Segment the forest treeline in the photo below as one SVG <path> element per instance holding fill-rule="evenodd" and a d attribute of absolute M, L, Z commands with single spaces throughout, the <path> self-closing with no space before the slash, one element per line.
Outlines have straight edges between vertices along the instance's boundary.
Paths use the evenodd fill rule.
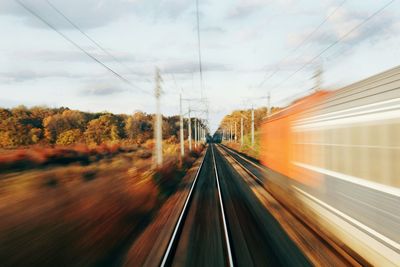
<path fill-rule="evenodd" d="M 37 107 L 28 108 L 24 106 L 20 106 L 10 109 L 0 108 L 0 147 L 5 148 L 14 148 L 22 146 L 27 146 L 36 144 L 49 145 L 55 144 L 60 145 L 69 145 L 77 143 L 97 144 L 122 141 L 130 143 L 142 143 L 153 137 L 153 115 L 142 112 L 136 112 L 132 115 L 120 114 L 114 114 L 106 112 L 94 113 L 78 111 L 63 107 L 59 108 Z M 163 124 L 162 126 L 164 139 L 177 138 L 179 133 L 179 116 L 172 116 L 168 117 L 163 117 Z"/>
<path fill-rule="evenodd" d="M 236 122 L 237 132 L 237 138 L 240 138 L 241 119 L 243 116 L 244 135 L 248 135 L 251 131 L 251 109 L 244 110 L 236 110 L 229 114 L 224 117 L 221 122 L 219 128 L 220 131 L 225 130 L 225 132 L 229 132 L 232 125 L 233 136 L 234 134 L 234 128 Z M 254 123 L 255 131 L 258 130 L 262 123 L 263 119 L 267 117 L 267 111 L 268 111 L 266 107 L 261 107 L 254 110 Z M 271 114 L 276 112 L 280 110 L 279 108 L 272 107 Z"/>

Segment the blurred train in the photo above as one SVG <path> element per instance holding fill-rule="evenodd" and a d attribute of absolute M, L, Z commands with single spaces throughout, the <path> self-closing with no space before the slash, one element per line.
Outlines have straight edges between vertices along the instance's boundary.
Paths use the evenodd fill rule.
<path fill-rule="evenodd" d="M 335 91 L 319 91 L 296 101 L 286 108 L 263 121 L 260 156 L 260 160 L 265 166 L 287 178 L 284 184 L 287 190 L 316 214 L 318 221 L 354 251 L 373 264 L 378 266 L 400 266 L 400 66 Z"/>
<path fill-rule="evenodd" d="M 209 136 L 209 139 L 206 141 L 209 143 L 221 143 L 222 141 L 222 133 L 218 131 L 212 136 Z"/>

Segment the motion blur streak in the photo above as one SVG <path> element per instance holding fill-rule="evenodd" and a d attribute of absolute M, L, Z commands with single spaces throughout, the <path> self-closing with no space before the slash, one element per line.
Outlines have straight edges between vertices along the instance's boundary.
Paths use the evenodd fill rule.
<path fill-rule="evenodd" d="M 286 190 L 292 192 L 304 204 L 314 212 L 319 223 L 343 241 L 354 251 L 375 265 L 399 266 L 400 260 L 400 166 L 398 162 L 400 155 L 400 66 L 353 84 L 336 91 L 318 91 L 295 102 L 290 106 L 266 119 L 263 124 L 260 157 L 265 166 L 290 178 L 286 184 Z"/>

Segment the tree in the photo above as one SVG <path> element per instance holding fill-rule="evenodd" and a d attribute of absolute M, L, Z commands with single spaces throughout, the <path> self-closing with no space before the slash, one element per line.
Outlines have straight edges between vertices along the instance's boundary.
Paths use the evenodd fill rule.
<path fill-rule="evenodd" d="M 152 120 L 152 116 L 146 114 L 142 112 L 136 112 L 131 116 L 126 119 L 125 124 L 125 134 L 128 139 L 135 141 L 138 143 L 142 143 L 146 141 L 148 139 L 152 138 L 153 134 Z"/>
<path fill-rule="evenodd" d="M 168 117 L 164 118 L 163 123 L 163 135 L 164 139 L 167 139 L 173 136 L 175 136 L 177 139 L 180 129 L 180 124 L 179 120 L 180 120 L 179 116 L 170 116 L 172 117 Z"/>
<path fill-rule="evenodd" d="M 34 118 L 40 122 L 40 128 L 44 127 L 43 126 L 42 123 L 44 119 L 45 118 L 49 116 L 53 115 L 57 112 L 53 109 L 52 109 L 45 107 L 39 106 L 35 106 L 30 109 L 31 117 Z"/>
<path fill-rule="evenodd" d="M 153 138 L 153 115 L 140 112 L 136 112 L 132 116 L 122 115 L 116 115 L 108 113 L 89 113 L 72 110 L 64 107 L 58 108 L 50 108 L 37 106 L 29 109 L 24 106 L 19 106 L 11 109 L 0 108 L 0 147 L 5 147 L 10 148 L 40 143 L 44 144 L 46 143 L 66 145 L 78 142 L 85 141 L 89 143 L 100 143 L 108 141 L 116 141 L 127 138 L 132 142 L 143 143 L 149 139 Z M 163 122 L 162 127 L 164 140 L 173 136 L 178 137 L 179 129 L 179 116 L 173 116 L 171 117 L 163 117 Z"/>
<path fill-rule="evenodd" d="M 7 119 L 12 116 L 12 114 L 8 109 L 0 108 L 0 120 L 2 121 Z"/>
<path fill-rule="evenodd" d="M 47 117 L 43 120 L 44 134 L 46 138 L 50 143 L 54 143 L 57 139 L 60 134 L 66 131 L 74 129 L 78 129 L 81 131 L 85 130 L 86 121 L 85 117 L 82 112 L 70 110 L 64 110 L 62 114 L 58 114 L 52 115 Z"/>
<path fill-rule="evenodd" d="M 251 109 L 246 109 L 248 110 L 236 110 L 232 112 L 232 113 L 225 116 L 221 122 L 220 127 L 222 129 L 230 130 L 231 124 L 233 129 L 235 123 L 236 121 L 237 129 L 237 134 L 239 138 L 240 136 L 240 125 L 241 117 L 242 115 L 246 117 L 246 119 L 244 119 L 244 133 L 246 134 L 251 132 Z M 267 114 L 267 109 L 266 107 L 262 107 L 254 110 L 254 123 L 255 131 L 257 131 L 261 125 L 263 120 L 266 118 Z M 273 107 L 272 111 L 275 112 L 280 109 L 274 108 Z"/>
<path fill-rule="evenodd" d="M 41 130 L 43 129 L 37 128 L 31 128 L 29 132 L 30 140 L 32 144 L 37 144 L 40 140 L 42 136 L 43 131 Z"/>
<path fill-rule="evenodd" d="M 0 145 L 3 147 L 14 147 L 31 144 L 31 140 L 29 135 L 30 127 L 21 123 L 19 119 L 11 117 L 1 122 L 0 139 Z"/>
<path fill-rule="evenodd" d="M 65 131 L 58 136 L 56 143 L 60 145 L 69 145 L 74 144 L 78 142 L 82 139 L 82 133 L 80 129 L 71 129 L 73 130 L 69 130 Z"/>
<path fill-rule="evenodd" d="M 91 120 L 88 124 L 87 128 L 84 134 L 87 142 L 90 143 L 100 144 L 104 142 L 111 141 L 115 141 L 120 139 L 118 127 L 118 120 L 111 114 L 101 115 L 98 119 Z"/>

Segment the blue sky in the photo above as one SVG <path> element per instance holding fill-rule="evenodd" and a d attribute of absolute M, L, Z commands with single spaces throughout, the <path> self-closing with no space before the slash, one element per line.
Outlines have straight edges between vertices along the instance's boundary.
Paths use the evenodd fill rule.
<path fill-rule="evenodd" d="M 153 85 L 154 70 L 157 65 L 162 70 L 164 94 L 162 100 L 162 111 L 169 115 L 179 113 L 178 93 L 182 90 L 184 97 L 195 98 L 200 96 L 196 31 L 195 1 L 173 0 L 49 0 L 88 34 L 122 62 L 123 66 L 102 52 L 64 20 L 43 0 L 21 0 L 53 24 L 65 34 L 133 83 L 135 87 L 129 86 L 119 80 L 11 0 L 2 0 L 0 6 L 0 105 L 7 107 L 23 104 L 28 106 L 45 105 L 52 107 L 65 106 L 75 109 L 90 111 L 107 111 L 129 114 L 137 110 L 154 112 Z M 291 96 L 313 87 L 312 76 L 319 65 L 323 68 L 323 88 L 337 88 L 398 65 L 400 57 L 400 4 L 397 0 L 381 13 L 353 32 L 311 64 L 292 76 L 293 73 L 389 1 L 331 0 L 314 1 L 302 0 L 244 0 L 228 1 L 199 0 L 204 78 L 204 95 L 209 99 L 211 130 L 215 129 L 223 115 L 235 109 L 264 105 L 266 100 L 261 98 L 271 91 L 272 105 L 286 105 Z M 309 38 L 310 33 L 329 15 L 327 22 Z M 264 79 L 278 68 L 275 74 L 260 85 Z M 305 44 L 293 52 L 306 39 Z M 137 87 L 148 93 L 140 92 Z"/>

